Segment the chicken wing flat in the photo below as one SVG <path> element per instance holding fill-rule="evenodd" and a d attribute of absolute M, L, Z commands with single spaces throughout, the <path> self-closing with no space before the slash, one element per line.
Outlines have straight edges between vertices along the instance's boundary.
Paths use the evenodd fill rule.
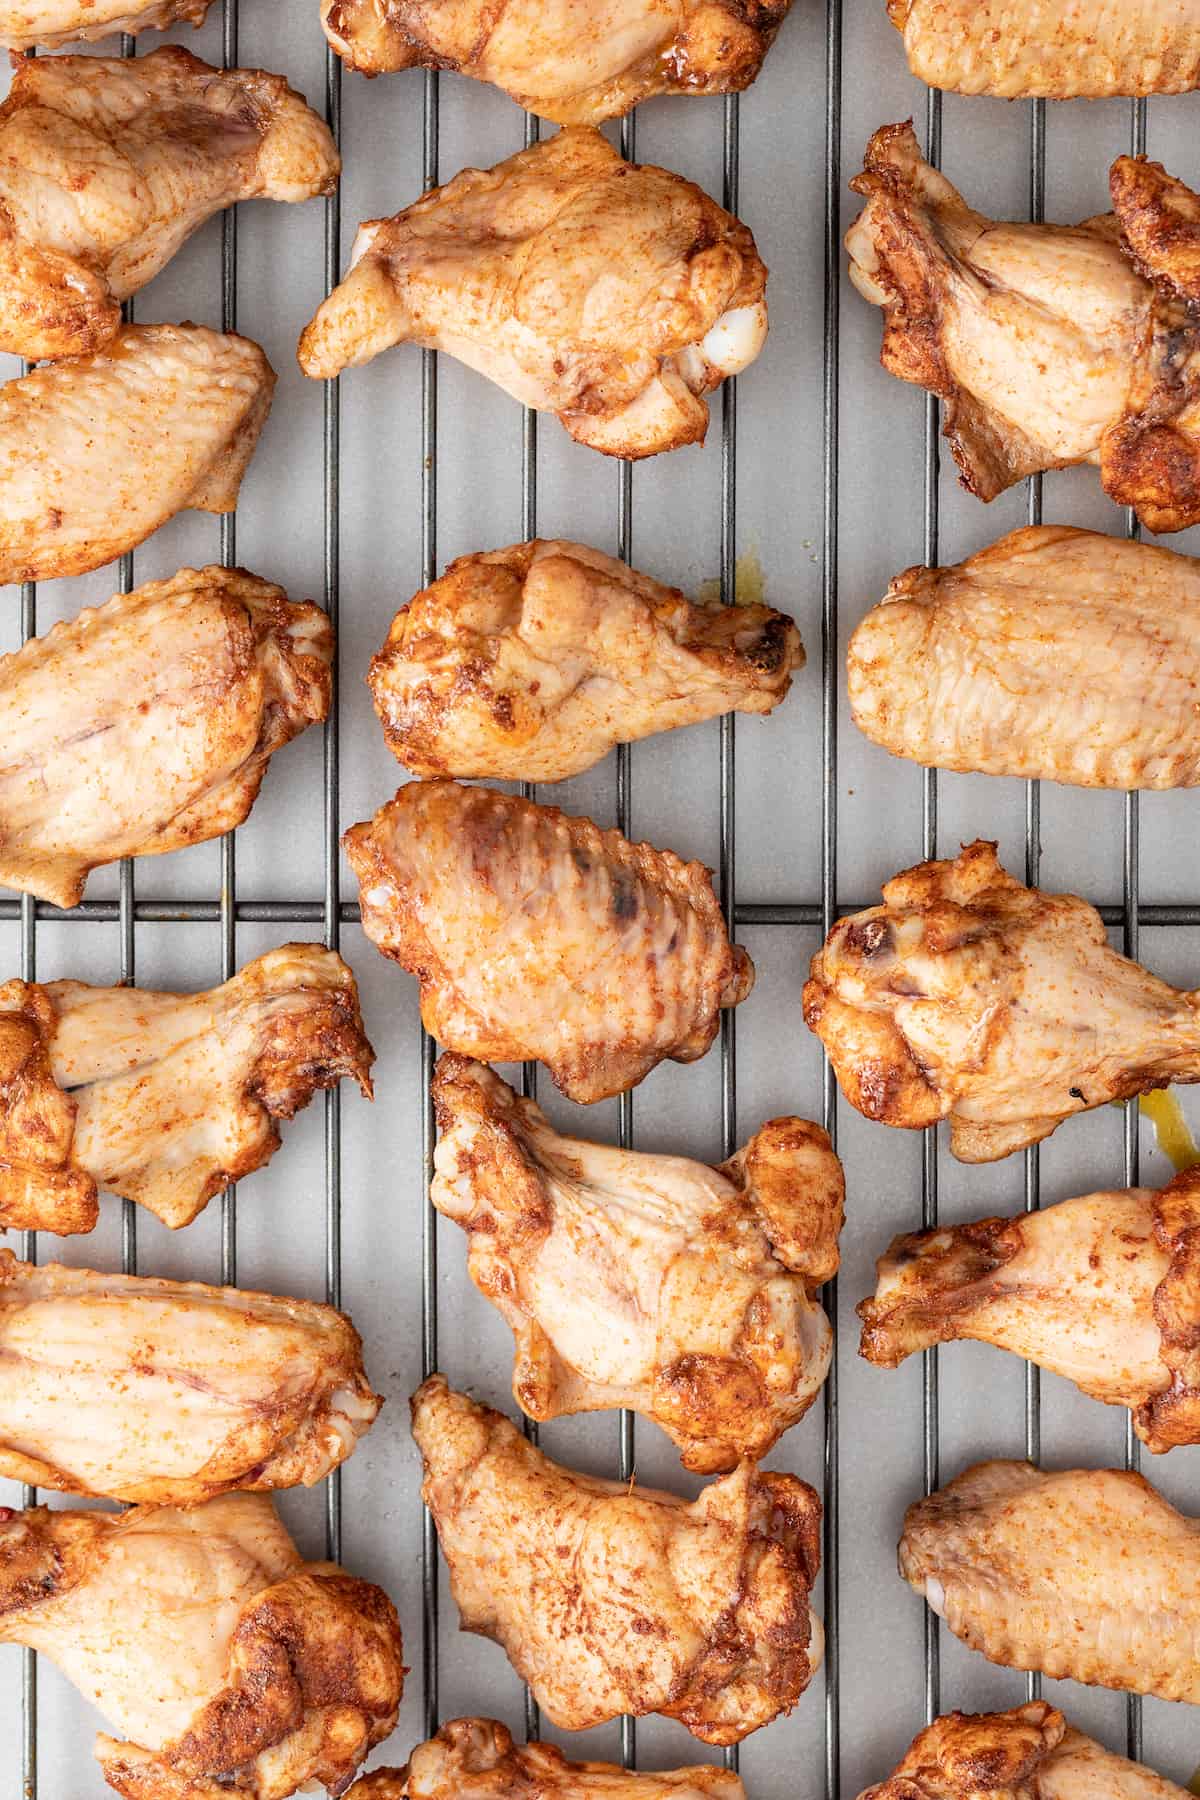
<path fill-rule="evenodd" d="M 12 980 L 0 987 L 0 1226 L 67 1233 L 90 1231 L 98 1220 L 98 1188 L 141 1203 L 171 1228 L 186 1225 L 224 1187 L 266 1163 L 281 1143 L 276 1120 L 291 1117 L 319 1090 L 351 1076 L 369 1098 L 373 1051 L 364 1034 L 353 973 L 336 953 L 316 944 L 290 944 L 257 959 L 215 990 L 191 995 L 89 986 L 69 979 L 41 985 Z"/>
<path fill-rule="evenodd" d="M 298 360 L 309 377 L 329 378 L 405 340 L 450 353 L 529 407 L 554 412 L 573 437 L 607 454 L 636 459 L 703 440 L 709 419 L 705 395 L 756 358 L 766 334 L 765 271 L 749 230 L 692 183 L 661 168 L 627 164 L 594 127 L 571 127 L 487 170 L 468 169 L 389 220 L 368 221 L 358 231 L 349 272 L 301 335 Z"/>
<path fill-rule="evenodd" d="M 970 1715 L 956 1712 L 939 1717 L 917 1736 L 890 1778 L 859 1795 L 859 1800 L 980 1800 L 985 1792 L 988 1800 L 1185 1800 L 1187 1791 L 1138 1764 L 1114 1755 L 1066 1723 L 1063 1714 L 1041 1699 L 1006 1712 Z"/>
<path fill-rule="evenodd" d="M 631 0 L 593 0 L 582 10 L 575 0 L 514 0 L 500 7 L 481 0 L 322 0 L 321 16 L 327 39 L 345 62 L 369 75 L 416 67 L 450 70 L 499 86 L 527 110 L 560 124 L 595 124 L 624 113 L 643 100 L 666 94 L 712 94 L 743 90 L 754 81 L 792 0 Z"/>
<path fill-rule="evenodd" d="M 549 1461 L 504 1416 L 449 1390 L 443 1377 L 434 1375 L 413 1397 L 413 1431 L 426 1466 L 423 1496 L 435 1519 L 462 1627 L 498 1641 L 557 1727 L 579 1731 L 622 1714 L 664 1713 L 714 1745 L 735 1743 L 793 1705 L 819 1665 L 823 1634 L 807 1600 L 818 1570 L 820 1503 L 813 1489 L 791 1475 L 762 1472 L 749 1462 L 707 1487 L 697 1500 L 575 1474 Z"/>
<path fill-rule="evenodd" d="M 1200 786 L 1200 730 L 1194 696 L 1200 685 L 1200 562 L 1154 546 L 1058 526 L 1021 528 L 956 567 L 909 569 L 894 579 L 884 599 L 857 627 L 848 648 L 848 685 L 853 719 L 871 741 L 926 766 L 1120 789 Z"/>
<path fill-rule="evenodd" d="M 268 1489 L 313 1484 L 349 1456 L 382 1404 L 365 1380 L 360 1339 L 347 1318 L 328 1306 L 244 1290 L 24 1263 L 0 1249 L 0 1356 L 6 1375 L 0 1390 L 0 1475 L 37 1486 L 138 1502 L 192 1504 L 231 1489 Z"/>
<path fill-rule="evenodd" d="M 969 1469 L 941 1490 L 909 1507 L 899 1547 L 900 1572 L 958 1637 L 996 1664 L 1200 1704 L 1200 1525 L 1179 1513 L 1139 1474 L 1117 1470 L 1077 1470 L 1046 1474 L 1025 1462 L 991 1461 Z"/>
<path fill-rule="evenodd" d="M 688 1063 L 702 1056 L 714 1042 L 721 1009 L 738 1004 L 753 987 L 753 965 L 741 947 L 731 945 L 707 869 L 557 810 L 490 790 L 436 781 L 408 784 L 369 821 L 353 826 L 342 840 L 359 884 L 364 929 L 379 950 L 418 977 L 424 1026 L 446 1047 L 483 1061 L 540 1059 L 569 1098 L 588 1103 L 628 1090 L 665 1058 Z"/>
<path fill-rule="evenodd" d="M 0 582 L 39 580 L 88 572 L 134 548 L 177 512 L 189 508 L 216 513 L 231 512 L 271 402 L 276 377 L 262 350 L 244 337 L 187 325 L 125 325 L 103 351 L 43 367 L 0 386 Z"/>
<path fill-rule="evenodd" d="M 950 1119 L 952 1153 L 962 1162 L 990 1162 L 1044 1138 L 1075 1113 L 1175 1082 L 1200 1081 L 1200 995 L 1176 989 L 1110 948 L 1101 916 L 1082 898 L 1026 888 L 998 865 L 995 844 L 978 840 L 953 860 L 920 864 L 884 884 L 883 905 L 840 920 L 814 958 L 803 999 L 805 1021 L 823 1042 L 847 1099 L 868 1118 L 912 1130 Z"/>
<path fill-rule="evenodd" d="M 441 1133 L 431 1197 L 438 1210 L 468 1231 L 471 1279 L 503 1315 L 517 1340 L 512 1390 L 519 1405 L 535 1420 L 612 1407 L 631 1407 L 661 1426 L 679 1447 L 685 1467 L 703 1472 L 731 1469 L 742 1458 L 760 1459 L 809 1408 L 828 1372 L 833 1336 L 815 1293 L 836 1271 L 845 1192 L 841 1166 L 823 1129 L 798 1117 L 771 1120 L 719 1170 L 679 1157 L 642 1154 L 557 1135 L 540 1110 L 480 1064 L 449 1054 L 439 1062 L 432 1089 Z"/>
<path fill-rule="evenodd" d="M 333 1793 L 343 1792 L 367 1752 L 394 1729 L 403 1685 L 402 1646 L 396 1611 L 382 1590 L 327 1563 L 304 1563 L 266 1496 L 237 1492 L 188 1510 L 141 1506 L 123 1513 L 0 1509 L 0 1642 L 22 1643 L 49 1657 L 111 1723 L 120 1738 L 100 1734 L 94 1749 L 106 1781 L 127 1800 L 215 1800 L 233 1790 L 251 1800 L 284 1800 L 307 1782 L 321 1782 Z"/>
<path fill-rule="evenodd" d="M 1087 462 L 1098 464 L 1105 492 L 1119 505 L 1130 505 L 1151 532 L 1175 531 L 1200 520 L 1200 263 L 1196 253 L 1198 197 L 1155 164 L 1120 157 L 1109 174 L 1115 213 L 1074 227 L 993 221 L 971 210 L 947 180 L 923 160 L 910 125 L 891 125 L 874 133 L 862 172 L 850 185 L 868 202 L 846 236 L 852 283 L 884 312 L 883 366 L 944 401 L 944 429 L 967 489 L 987 501 L 1029 473 Z"/>
<path fill-rule="evenodd" d="M 149 0 L 139 5 L 136 0 L 0 0 L 0 47 L 16 51 L 57 47 L 73 41 L 95 40 L 153 28 L 164 29 L 181 22 L 200 26 L 213 0 Z"/>
<path fill-rule="evenodd" d="M 0 114 L 0 350 L 35 359 L 78 355 L 100 349 L 114 336 L 121 322 L 120 303 L 145 285 L 209 216 L 238 201 L 256 198 L 296 201 L 333 190 L 340 165 L 329 129 L 280 76 L 249 68 L 221 71 L 172 45 L 135 60 L 85 56 L 25 59 L 18 64 Z"/>
<path fill-rule="evenodd" d="M 699 605 L 611 557 L 574 543 L 535 541 L 460 559 L 396 615 L 383 648 L 372 660 L 368 682 L 390 749 L 414 773 L 548 782 L 562 780 L 592 767 L 616 745 L 733 711 L 767 713 L 785 696 L 805 654 L 792 620 L 762 605 Z"/>
<path fill-rule="evenodd" d="M 247 819 L 274 751 L 329 712 L 333 643 L 327 615 L 310 602 L 290 603 L 282 589 L 243 571 L 213 566 L 149 584 L 82 613 L 0 660 L 0 881 L 69 909 L 79 903 L 90 871 L 125 856 L 163 853 L 216 837 Z"/>

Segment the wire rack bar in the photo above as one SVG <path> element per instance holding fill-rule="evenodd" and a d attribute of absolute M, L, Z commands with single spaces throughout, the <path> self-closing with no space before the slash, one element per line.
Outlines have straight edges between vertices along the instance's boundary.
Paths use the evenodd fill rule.
<path fill-rule="evenodd" d="M 236 972 L 237 943 L 236 836 L 232 830 L 223 835 L 220 846 L 220 961 L 222 982 L 231 979 Z M 237 256 L 237 210 L 231 206 L 221 214 L 221 329 L 228 334 L 237 330 L 238 267 Z M 233 1183 L 221 1195 L 221 1278 L 224 1285 L 237 1284 L 237 1188 Z M 227 69 L 238 66 L 239 0 L 222 0 L 222 65 Z M 236 501 L 234 510 L 220 517 L 220 562 L 226 568 L 237 566 Z"/>

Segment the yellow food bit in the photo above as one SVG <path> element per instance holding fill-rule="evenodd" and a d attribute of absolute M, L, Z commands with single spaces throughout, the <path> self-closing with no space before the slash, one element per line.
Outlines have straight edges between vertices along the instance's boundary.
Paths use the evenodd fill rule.
<path fill-rule="evenodd" d="M 1200 1768 L 1197 1769 L 1186 1784 L 1186 1789 L 1193 1794 L 1200 1796 Z"/>
<path fill-rule="evenodd" d="M 1142 1094 L 1139 1102 L 1141 1111 L 1151 1122 L 1155 1131 L 1158 1147 L 1171 1162 L 1177 1173 L 1200 1164 L 1200 1151 L 1173 1088 Z M 1200 1794 L 1200 1787 L 1195 1786 L 1195 1776 L 1189 1785 L 1194 1793 Z"/>
<path fill-rule="evenodd" d="M 738 556 L 735 566 L 735 585 L 734 602 L 739 605 L 764 604 L 765 587 L 763 570 L 757 552 L 750 551 Z M 699 599 L 702 604 L 710 605 L 721 601 L 721 585 L 719 577 L 703 580 L 699 588 Z"/>

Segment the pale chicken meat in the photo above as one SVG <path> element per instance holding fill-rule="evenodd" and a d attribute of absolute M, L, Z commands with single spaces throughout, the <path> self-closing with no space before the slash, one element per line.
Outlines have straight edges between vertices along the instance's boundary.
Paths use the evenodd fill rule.
<path fill-rule="evenodd" d="M 97 1222 L 99 1189 L 139 1202 L 171 1228 L 186 1225 L 222 1189 L 267 1162 L 281 1143 L 277 1120 L 291 1118 L 318 1090 L 352 1077 L 369 1098 L 372 1049 L 364 1034 L 354 976 L 336 953 L 316 944 L 291 944 L 258 958 L 215 990 L 190 995 L 92 986 L 68 979 L 39 984 L 13 980 L 0 987 L 0 1227 L 70 1233 L 90 1231 Z"/>
<path fill-rule="evenodd" d="M 845 1096 L 867 1118 L 915 1130 L 948 1119 L 951 1152 L 962 1162 L 989 1162 L 1043 1139 L 1073 1114 L 1178 1081 L 1200 1081 L 1200 994 L 1174 988 L 1110 947 L 1100 914 L 1082 898 L 1027 888 L 999 866 L 995 844 L 978 841 L 952 861 L 928 862 L 899 874 L 883 887 L 883 905 L 839 920 L 814 958 L 803 998 L 805 1021 L 823 1042 Z"/>
<path fill-rule="evenodd" d="M 793 1705 L 819 1665 L 823 1634 L 807 1598 L 818 1571 L 820 1503 L 813 1489 L 792 1475 L 763 1472 L 747 1461 L 689 1503 L 675 1495 L 580 1475 L 552 1463 L 503 1416 L 452 1391 L 435 1375 L 413 1397 L 413 1431 L 425 1465 L 424 1498 L 434 1517 L 462 1627 L 498 1641 L 555 1726 L 579 1731 L 623 1714 L 664 1713 L 710 1744 L 734 1744 Z"/>
<path fill-rule="evenodd" d="M 1200 1438 L 1200 1172 L 1182 1173 L 1160 1193 L 1139 1189 L 1091 1194 L 1013 1218 L 992 1218 L 897 1237 L 877 1263 L 877 1292 L 857 1308 L 863 1323 L 861 1354 L 876 1365 L 894 1367 L 911 1354 L 955 1339 L 974 1339 L 1009 1350 L 1069 1379 L 1097 1400 L 1131 1408 L 1136 1434 L 1156 1453 Z"/>
<path fill-rule="evenodd" d="M 395 1610 L 381 1589 L 328 1563 L 304 1563 L 266 1496 L 237 1492 L 189 1509 L 141 1505 L 123 1513 L 0 1509 L 0 1642 L 26 1645 L 52 1660 L 114 1728 L 94 1742 L 101 1773 L 124 1800 L 211 1800 L 233 1791 L 249 1800 L 283 1800 L 311 1782 L 342 1794 L 369 1750 L 394 1729 L 403 1685 L 401 1634 Z"/>
<path fill-rule="evenodd" d="M 165 853 L 216 837 L 247 819 L 273 752 L 329 712 L 333 642 L 327 615 L 310 602 L 292 603 L 282 589 L 244 571 L 213 566 L 145 585 L 64 622 L 0 660 L 0 881 L 68 909 L 79 903 L 90 871 L 127 856 Z"/>
<path fill-rule="evenodd" d="M 680 1157 L 636 1153 L 557 1134 L 539 1109 L 480 1064 L 449 1054 L 439 1062 L 432 1089 L 440 1130 L 431 1195 L 436 1208 L 468 1232 L 470 1276 L 511 1326 L 515 1337 L 514 1396 L 527 1415 L 539 1420 L 601 1408 L 630 1407 L 659 1424 L 679 1447 L 685 1467 L 703 1472 L 731 1469 L 742 1457 L 758 1460 L 810 1408 L 829 1369 L 833 1335 L 815 1292 L 836 1273 L 844 1197 L 842 1169 L 823 1129 L 800 1118 L 772 1119 L 730 1160 L 717 1169 Z"/>
<path fill-rule="evenodd" d="M 0 583 L 85 574 L 136 547 L 177 512 L 190 508 L 219 514 L 232 511 L 271 402 L 276 376 L 260 347 L 242 337 L 189 325 L 124 325 L 105 349 L 45 366 L 0 385 Z"/>
<path fill-rule="evenodd" d="M 147 29 L 165 29 L 178 23 L 201 25 L 213 0 L 125 0 L 0 0 L 0 46 L 15 51 L 58 47 L 74 41 L 94 41 L 123 34 L 136 34 Z"/>
<path fill-rule="evenodd" d="M 1200 785 L 1200 561 L 1157 547 L 1063 526 L 1020 528 L 956 567 L 908 569 L 892 582 L 884 599 L 858 626 L 848 645 L 848 691 L 855 724 L 877 745 L 929 767 L 1119 789 L 1162 789 Z"/>
<path fill-rule="evenodd" d="M 280 76 L 253 69 L 217 69 L 173 45 L 136 59 L 75 56 L 24 59 L 18 64 L 0 114 L 0 350 L 34 359 L 74 356 L 100 349 L 117 333 L 122 302 L 143 287 L 207 218 L 235 202 L 256 198 L 295 202 L 333 191 L 340 165 L 329 129 Z"/>
<path fill-rule="evenodd" d="M 893 125 L 874 133 L 862 172 L 851 184 L 867 203 L 847 235 L 851 281 L 884 315 L 882 364 L 892 373 L 927 389 L 943 401 L 945 431 L 966 488 L 985 501 L 1031 473 L 1087 462 L 1097 465 L 1106 494 L 1154 532 L 1179 530 L 1200 520 L 1200 269 L 1195 247 L 1200 199 L 1155 164 L 1122 156 L 1109 173 L 1115 213 L 1074 226 L 996 222 L 972 210 L 945 177 L 922 159 L 911 125 Z"/>
<path fill-rule="evenodd" d="M 596 764 L 614 745 L 731 712 L 768 713 L 784 697 L 805 654 L 791 619 L 762 605 L 702 605 L 599 552 L 565 541 L 535 541 L 461 558 L 397 614 L 383 648 L 373 659 L 367 680 L 391 750 L 414 773 L 548 782 L 563 780 Z"/>
<path fill-rule="evenodd" d="M 0 1249 L 0 1476 L 35 1486 L 137 1502 L 193 1504 L 232 1489 L 272 1489 L 316 1482 L 349 1456 L 382 1404 L 365 1380 L 361 1341 L 347 1318 L 329 1306 L 240 1289 L 26 1263 Z"/>
<path fill-rule="evenodd" d="M 985 1793 L 988 1800 L 1186 1800 L 1187 1791 L 1137 1763 L 1115 1755 L 1068 1724 L 1061 1712 L 1042 1699 L 1008 1711 L 990 1714 L 945 1714 L 919 1733 L 890 1777 L 862 1793 L 858 1800 L 981 1800 Z"/>
<path fill-rule="evenodd" d="M 708 869 L 550 808 L 487 789 L 433 780 L 409 783 L 369 821 L 351 827 L 342 841 L 359 884 L 363 928 L 380 951 L 419 978 L 424 1026 L 444 1047 L 483 1061 L 540 1060 L 569 1098 L 590 1103 L 628 1090 L 665 1058 L 691 1063 L 712 1046 L 722 1009 L 738 1004 L 753 988 L 753 965 L 743 949 L 731 944 Z"/>
<path fill-rule="evenodd" d="M 1200 1523 L 1179 1513 L 1141 1475 L 1123 1470 L 1072 1470 L 1048 1474 L 1025 1462 L 993 1461 L 971 1467 L 944 1488 L 908 1508 L 899 1548 L 900 1572 L 955 1635 L 996 1664 L 1200 1705 Z"/>
<path fill-rule="evenodd" d="M 610 455 L 636 459 L 703 440 L 709 420 L 705 395 L 756 358 L 766 335 L 765 272 L 749 230 L 692 183 L 662 168 L 627 164 L 597 129 L 573 126 L 487 170 L 467 169 L 391 219 L 369 221 L 359 228 L 348 273 L 305 330 L 299 344 L 300 365 L 311 378 L 329 378 L 404 341 L 444 351 L 485 375 L 526 406 L 555 413 L 574 438 Z"/>
<path fill-rule="evenodd" d="M 666 94 L 713 94 L 742 90 L 754 81 L 792 0 L 519 0 L 498 7 L 487 0 L 321 0 L 321 18 L 328 41 L 348 65 L 370 75 L 415 67 L 451 70 L 499 86 L 525 109 L 562 124 L 594 124 L 624 113 L 643 100 Z"/>

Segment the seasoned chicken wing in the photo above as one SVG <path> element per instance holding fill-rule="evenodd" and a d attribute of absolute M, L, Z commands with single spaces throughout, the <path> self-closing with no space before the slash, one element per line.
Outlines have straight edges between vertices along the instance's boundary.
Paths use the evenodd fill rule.
<path fill-rule="evenodd" d="M 163 853 L 218 836 L 247 819 L 273 752 L 329 712 L 333 642 L 327 615 L 310 602 L 290 603 L 282 589 L 244 571 L 212 566 L 148 584 L 80 614 L 0 660 L 0 881 L 67 908 L 79 904 L 90 870 L 126 856 Z"/>
<path fill-rule="evenodd" d="M 709 422 L 705 395 L 756 358 L 766 334 L 765 271 L 749 230 L 690 182 L 661 168 L 627 164 L 595 128 L 571 127 L 487 170 L 468 169 L 389 220 L 371 220 L 359 228 L 348 274 L 304 331 L 299 347 L 300 366 L 313 378 L 328 378 L 405 340 L 446 351 L 490 378 L 524 405 L 555 413 L 574 438 L 607 454 L 638 459 L 703 439 Z"/>
<path fill-rule="evenodd" d="M 944 430 L 967 488 L 985 501 L 1032 472 L 1086 462 L 1098 464 L 1104 489 L 1117 504 L 1132 506 L 1147 530 L 1176 531 L 1200 519 L 1200 270 L 1186 215 L 1200 200 L 1156 165 L 1120 157 L 1109 175 L 1115 214 L 1074 227 L 993 221 L 971 210 L 944 176 L 924 162 L 909 124 L 876 131 L 867 150 L 864 170 L 851 185 L 868 203 L 846 236 L 852 282 L 864 296 L 884 310 L 883 365 L 892 373 L 928 389 L 944 401 Z"/>
<path fill-rule="evenodd" d="M 1117 1470 L 1040 1471 L 1026 1462 L 991 1461 L 969 1469 L 941 1490 L 909 1507 L 899 1547 L 900 1571 L 956 1635 L 996 1664 L 1200 1704 L 1200 1525 L 1176 1511 L 1140 1474 Z"/>
<path fill-rule="evenodd" d="M 1177 1081 L 1200 1081 L 1200 994 L 1174 988 L 1110 948 L 1100 915 L 1082 898 L 1026 888 L 998 865 L 995 844 L 978 840 L 952 861 L 928 862 L 897 875 L 883 887 L 883 905 L 840 920 L 814 958 L 803 999 L 805 1021 L 823 1042 L 847 1099 L 868 1118 L 915 1130 L 948 1118 L 951 1152 L 963 1162 L 989 1162 L 1045 1138 L 1072 1114 Z"/>
<path fill-rule="evenodd" d="M 601 553 L 573 543 L 536 541 L 459 559 L 397 614 L 383 648 L 372 660 L 368 681 L 389 747 L 416 774 L 541 781 L 561 781 L 594 765 L 616 744 L 730 712 L 767 713 L 787 694 L 793 669 L 804 666 L 804 651 L 792 620 L 764 606 L 702 605 Z"/>
<path fill-rule="evenodd" d="M 190 1505 L 231 1489 L 267 1489 L 314 1483 L 345 1459 L 371 1425 L 381 1403 L 365 1379 L 360 1338 L 348 1319 L 328 1306 L 238 1289 L 24 1263 L 0 1249 L 0 1357 L 6 1376 L 0 1387 L 0 1475 L 34 1485 L 133 1501 Z"/>
<path fill-rule="evenodd" d="M 585 0 L 509 0 L 499 8 L 485 0 L 321 0 L 321 19 L 330 44 L 349 65 L 370 75 L 418 66 L 453 70 L 500 87 L 525 108 L 560 124 L 597 124 L 657 95 L 722 93 L 744 89 L 754 81 L 792 0 Z"/>
<path fill-rule="evenodd" d="M 351 1076 L 369 1098 L 373 1051 L 364 1034 L 353 974 L 337 954 L 316 944 L 290 944 L 257 959 L 215 990 L 190 995 L 90 986 L 69 979 L 41 985 L 12 980 L 0 987 L 0 1226 L 65 1233 L 90 1231 L 97 1221 L 99 1188 L 141 1203 L 172 1228 L 188 1224 L 217 1192 L 267 1162 L 281 1143 L 277 1120 L 292 1117 L 319 1090 Z"/>
<path fill-rule="evenodd" d="M 213 0 L 119 0 L 0 0 L 0 46 L 15 51 L 58 47 L 68 42 L 99 39 L 153 28 L 162 30 L 180 22 L 200 26 Z"/>
<path fill-rule="evenodd" d="M 848 648 L 848 685 L 853 719 L 866 736 L 892 752 L 928 766 L 1118 789 L 1200 786 L 1200 562 L 1157 547 L 1062 526 L 1021 528 L 956 567 L 908 569 L 892 582 L 883 601 L 857 627 Z"/>
<path fill-rule="evenodd" d="M 1190 1169 L 1158 1193 L 1144 1189 L 1096 1193 L 1010 1219 L 994 1218 L 897 1237 L 877 1263 L 877 1293 L 857 1308 L 863 1323 L 861 1354 L 875 1364 L 893 1368 L 913 1352 L 956 1339 L 976 1339 L 1012 1351 L 1074 1381 L 1084 1392 L 1102 1401 L 1132 1408 L 1136 1433 L 1155 1452 L 1200 1440 L 1200 1172 Z"/>
<path fill-rule="evenodd" d="M 261 348 L 243 337 L 186 325 L 125 325 L 106 348 L 89 356 L 69 359 L 0 385 L 0 582 L 39 580 L 88 572 L 134 548 L 174 514 L 188 508 L 217 513 L 231 512 L 271 402 L 276 377 Z"/>
<path fill-rule="evenodd" d="M 639 1154 L 556 1134 L 540 1109 L 479 1064 L 449 1054 L 439 1062 L 432 1090 L 442 1135 L 436 1153 L 433 1204 L 468 1232 L 471 1279 L 504 1315 L 517 1340 L 512 1389 L 519 1405 L 535 1420 L 610 1407 L 631 1407 L 658 1423 L 679 1447 L 685 1467 L 702 1472 L 730 1469 L 743 1457 L 757 1460 L 809 1409 L 828 1371 L 833 1337 L 815 1293 L 836 1271 L 844 1195 L 842 1168 L 823 1129 L 798 1117 L 771 1120 L 719 1170 L 679 1157 Z"/>
<path fill-rule="evenodd" d="M 106 1781 L 127 1800 L 212 1800 L 233 1790 L 251 1800 L 284 1800 L 310 1781 L 340 1794 L 371 1747 L 389 1735 L 395 1725 L 403 1683 L 401 1634 L 395 1610 L 382 1590 L 327 1563 L 304 1563 L 266 1496 L 237 1492 L 186 1510 L 142 1505 L 124 1513 L 0 1509 L 0 1641 L 27 1645 L 50 1658 L 111 1723 L 118 1736 L 98 1735 L 94 1749 Z"/>
<path fill-rule="evenodd" d="M 133 60 L 84 56 L 23 59 L 0 111 L 0 350 L 35 359 L 77 355 L 100 349 L 114 336 L 121 322 L 120 302 L 142 288 L 206 219 L 233 202 L 255 198 L 297 201 L 333 190 L 340 165 L 329 129 L 280 76 L 253 69 L 218 70 L 174 45 Z"/>
<path fill-rule="evenodd" d="M 739 1004 L 753 986 L 753 965 L 741 947 L 731 945 L 707 869 L 557 810 L 490 790 L 435 781 L 408 784 L 369 821 L 352 826 L 342 841 L 359 884 L 364 930 L 379 949 L 419 978 L 424 1025 L 445 1047 L 485 1061 L 540 1059 L 566 1095 L 583 1103 L 599 1100 L 636 1086 L 664 1057 L 687 1063 L 701 1057 L 714 1042 L 721 1008 Z"/>
<path fill-rule="evenodd" d="M 941 1716 L 918 1735 L 890 1777 L 859 1795 L 859 1800 L 980 1800 L 985 1792 L 988 1800 L 1186 1800 L 1186 1791 L 1146 1768 L 1114 1755 L 1069 1725 L 1061 1713 L 1041 1699 L 1006 1712 L 970 1715 L 957 1712 Z"/>
<path fill-rule="evenodd" d="M 622 1714 L 664 1713 L 710 1744 L 733 1744 L 793 1705 L 820 1662 L 823 1635 L 807 1599 L 818 1570 L 820 1503 L 812 1488 L 791 1475 L 763 1472 L 747 1461 L 689 1503 L 671 1494 L 575 1474 L 549 1461 L 504 1416 L 449 1390 L 443 1376 L 433 1376 L 413 1397 L 413 1431 L 426 1466 L 423 1496 L 435 1519 L 462 1627 L 498 1641 L 557 1727 L 579 1731 Z"/>

